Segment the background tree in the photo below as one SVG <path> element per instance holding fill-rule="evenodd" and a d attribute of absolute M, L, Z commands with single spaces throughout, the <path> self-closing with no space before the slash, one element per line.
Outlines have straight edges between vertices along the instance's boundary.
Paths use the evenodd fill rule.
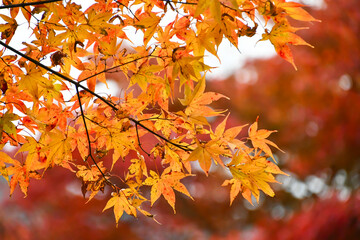
<path fill-rule="evenodd" d="M 210 82 L 211 88 L 223 92 L 231 86 L 232 90 L 224 93 L 232 99 L 230 110 L 235 121 L 246 121 L 254 117 L 261 111 L 265 127 L 277 129 L 288 134 L 277 134 L 274 138 L 287 154 L 278 156 L 284 168 L 291 172 L 292 178 L 282 184 L 284 192 L 278 194 L 276 199 L 267 199 L 258 210 L 250 212 L 250 218 L 256 226 L 253 231 L 256 239 L 356 239 L 360 232 L 359 223 L 359 148 L 360 138 L 359 115 L 354 113 L 360 109 L 360 93 L 359 89 L 360 77 L 360 48 L 358 42 L 360 11 L 355 7 L 358 1 L 324 1 L 323 7 L 310 13 L 318 19 L 322 19 L 323 24 L 316 24 L 302 35 L 306 41 L 314 43 L 315 48 L 309 51 L 305 47 L 293 54 L 297 61 L 298 71 L 294 73 L 276 58 L 247 62 L 245 69 L 240 69 L 231 77 L 223 81 Z"/>

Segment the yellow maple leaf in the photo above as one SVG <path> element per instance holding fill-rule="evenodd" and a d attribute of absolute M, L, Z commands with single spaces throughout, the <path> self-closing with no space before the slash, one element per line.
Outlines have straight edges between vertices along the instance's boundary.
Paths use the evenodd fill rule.
<path fill-rule="evenodd" d="M 183 178 L 187 176 L 181 172 L 169 172 L 170 169 L 165 169 L 161 176 L 160 176 L 155 172 L 151 170 L 150 173 L 151 177 L 149 177 L 145 180 L 143 184 L 151 186 L 151 205 L 153 205 L 162 194 L 166 200 L 173 209 L 175 214 L 175 194 L 173 189 L 178 191 L 184 194 L 193 199 L 188 191 L 184 185 L 179 181 Z"/>
<path fill-rule="evenodd" d="M 270 157 L 276 161 L 269 146 L 267 145 L 270 145 L 274 147 L 283 152 L 276 144 L 266 138 L 270 136 L 271 133 L 276 132 L 278 132 L 275 130 L 271 131 L 264 129 L 262 129 L 258 130 L 258 117 L 255 122 L 249 127 L 249 138 L 255 148 L 259 148 L 260 149 L 270 156 Z"/>
<path fill-rule="evenodd" d="M 233 202 L 239 193 L 241 192 L 242 195 L 249 203 L 253 205 L 251 198 L 251 190 L 243 186 L 240 180 L 233 178 L 234 179 L 226 180 L 224 181 L 222 185 L 222 186 L 226 186 L 231 185 L 230 194 L 230 204 L 231 206 Z"/>
<path fill-rule="evenodd" d="M 197 17 L 201 14 L 202 14 L 208 9 L 210 9 L 210 12 L 212 16 L 217 22 L 221 22 L 221 16 L 220 1 L 218 0 L 199 0 L 194 16 Z"/>
<path fill-rule="evenodd" d="M 193 151 L 185 161 L 195 161 L 197 160 L 199 162 L 200 166 L 207 176 L 211 166 L 212 160 L 213 159 L 216 164 L 218 163 L 223 166 L 223 163 L 221 159 L 220 160 L 220 155 L 223 155 L 228 154 L 228 150 L 226 150 L 224 146 L 220 146 L 215 139 L 205 143 L 197 142 L 198 147 Z"/>
<path fill-rule="evenodd" d="M 64 133 L 57 129 L 56 129 L 51 132 L 47 133 L 47 137 L 49 140 L 48 145 L 40 150 L 40 152 L 46 152 L 47 157 L 46 164 L 46 168 L 53 166 L 54 164 L 62 166 L 71 169 L 68 164 L 68 162 L 72 160 L 72 148 L 70 144 L 70 139 L 65 136 L 64 137 Z"/>
<path fill-rule="evenodd" d="M 131 189 L 123 189 L 118 193 L 113 193 L 111 198 L 108 201 L 105 207 L 104 206 L 103 212 L 108 209 L 113 207 L 114 215 L 115 215 L 116 225 L 117 226 L 120 219 L 124 212 L 125 211 L 128 215 L 137 216 L 136 208 L 132 205 L 132 201 L 130 198 L 133 194 L 132 195 Z"/>
<path fill-rule="evenodd" d="M 154 13 L 150 13 L 149 15 L 145 16 L 139 21 L 134 24 L 137 28 L 144 29 L 144 45 L 146 46 L 156 31 L 157 27 L 161 20 L 161 17 L 158 16 Z"/>
<path fill-rule="evenodd" d="M 14 164 L 15 160 L 13 160 L 10 156 L 3 152 L 0 152 L 0 175 L 4 177 L 7 182 L 9 183 L 9 175 L 8 173 L 6 164 Z"/>
<path fill-rule="evenodd" d="M 77 165 L 78 171 L 76 171 L 76 176 L 82 180 L 82 188 L 81 188 L 84 198 L 87 191 L 91 191 L 91 193 L 87 201 L 88 202 L 96 196 L 99 191 L 104 191 L 104 189 L 105 185 L 108 180 L 108 177 L 103 177 L 103 173 L 107 172 L 105 167 L 103 167 L 103 162 L 99 162 L 95 165 L 92 165 L 90 169 L 86 166 L 81 165 Z"/>
<path fill-rule="evenodd" d="M 229 113 L 224 120 L 216 127 L 215 131 L 211 137 L 214 140 L 218 140 L 219 142 L 223 142 L 226 144 L 233 150 L 237 147 L 238 148 L 244 147 L 244 143 L 241 141 L 235 138 L 247 124 L 230 128 L 225 131 L 226 122 L 229 116 Z"/>
<path fill-rule="evenodd" d="M 0 17 L 8 23 L 4 24 L 0 24 L 1 39 L 6 39 L 6 44 L 8 44 L 11 40 L 14 35 L 18 25 L 15 19 L 16 18 L 9 17 L 5 15 L 1 14 L 0 13 Z"/>
<path fill-rule="evenodd" d="M 234 200 L 235 198 L 241 191 L 244 198 L 252 204 L 251 198 L 251 194 L 259 201 L 260 194 L 259 190 L 262 190 L 266 194 L 272 197 L 276 195 L 268 183 L 279 183 L 272 174 L 280 174 L 288 176 L 285 172 L 281 171 L 278 166 L 273 163 L 269 161 L 264 157 L 257 157 L 253 158 L 245 153 L 239 151 L 234 154 L 232 161 L 227 165 L 234 179 L 224 181 L 223 186 L 231 185 L 230 198 L 230 205 Z"/>
<path fill-rule="evenodd" d="M 198 83 L 195 88 L 194 91 L 188 94 L 185 91 L 185 99 L 181 100 L 180 100 L 183 105 L 187 105 L 187 108 L 185 110 L 185 114 L 191 117 L 195 117 L 202 116 L 202 117 L 215 116 L 219 115 L 224 111 L 215 111 L 211 108 L 207 106 L 213 102 L 218 100 L 222 98 L 226 98 L 229 99 L 227 97 L 221 94 L 212 92 L 208 92 L 204 93 L 205 89 L 205 78 L 202 78 Z"/>

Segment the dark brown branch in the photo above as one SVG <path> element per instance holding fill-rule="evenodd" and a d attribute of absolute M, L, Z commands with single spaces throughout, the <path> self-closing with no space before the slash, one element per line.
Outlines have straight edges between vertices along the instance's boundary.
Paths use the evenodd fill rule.
<path fill-rule="evenodd" d="M 78 82 L 50 68 L 36 60 L 24 54 L 10 46 L 2 41 L 0 41 L 0 45 L 12 51 L 17 54 L 33 63 L 38 66 L 48 71 L 64 80 L 65 80 L 78 87 L 83 89 L 85 91 L 98 98 L 111 107 L 112 109 L 117 110 L 117 107 L 113 104 L 112 104 L 104 98 L 98 94 L 83 86 Z"/>
<path fill-rule="evenodd" d="M 45 0 L 47 1 L 31 2 L 26 3 L 14 4 L 4 5 L 0 6 L 0 9 L 7 9 L 19 7 L 31 6 L 32 5 L 37 5 L 49 3 L 63 1 L 61 0 Z"/>
<path fill-rule="evenodd" d="M 137 61 L 145 58 L 152 57 L 159 57 L 157 56 L 152 56 L 150 53 L 149 55 L 137 58 L 132 60 L 115 66 L 107 69 L 105 69 L 86 78 L 79 81 L 78 82 L 80 83 L 85 81 L 91 78 L 101 74 L 118 68 L 126 65 Z"/>
<path fill-rule="evenodd" d="M 19 141 L 15 139 L 8 133 L 3 130 L 0 132 L 0 133 L 4 133 L 12 140 L 16 143 L 20 145 L 21 146 L 24 144 L 19 143 Z"/>
<path fill-rule="evenodd" d="M 139 21 L 139 19 L 137 17 L 130 8 L 119 1 L 116 1 L 117 4 L 124 7 L 132 14 L 135 19 Z"/>
<path fill-rule="evenodd" d="M 83 120 L 85 130 L 87 138 L 88 144 L 88 155 L 86 161 L 90 157 L 92 161 L 95 165 L 105 180 L 109 185 L 113 187 L 114 190 L 117 190 L 118 188 L 117 186 L 107 179 L 106 175 L 105 174 L 98 165 L 93 156 L 92 157 L 92 153 L 91 142 L 89 132 L 88 130 L 84 112 L 81 101 L 81 97 L 79 91 L 79 86 L 76 86 L 76 92 L 79 103 L 80 108 L 81 116 Z"/>
<path fill-rule="evenodd" d="M 138 144 L 140 148 L 144 153 L 148 155 L 148 157 L 150 157 L 150 153 L 149 153 L 143 148 L 141 143 L 140 138 L 138 131 L 138 126 L 139 125 L 135 124 L 136 132 L 138 143 Z"/>
<path fill-rule="evenodd" d="M 155 132 L 144 125 L 141 122 L 130 117 L 129 116 L 129 120 L 135 123 L 135 124 L 140 126 L 152 134 L 158 137 L 168 143 L 180 149 L 188 152 L 193 150 L 185 146 L 171 142 L 172 141 Z"/>
<path fill-rule="evenodd" d="M 24 114 L 26 111 L 26 109 L 23 109 L 21 105 L 16 102 L 6 102 L 0 101 L 0 103 L 7 105 L 5 104 L 11 104 L 19 106 L 19 109 L 18 110 L 22 111 Z"/>
<path fill-rule="evenodd" d="M 190 5 L 197 5 L 197 3 L 188 2 L 176 1 L 165 0 L 161 0 L 161 1 L 169 3 L 173 3 L 177 4 L 177 3 L 181 4 Z"/>
<path fill-rule="evenodd" d="M 78 86 L 76 86 L 76 92 L 79 103 L 79 105 L 81 116 L 83 120 L 85 131 L 87 136 L 89 151 L 88 156 L 92 156 L 91 153 L 92 152 L 91 149 L 91 143 L 89 134 L 87 126 L 84 112 L 81 101 L 81 97 L 79 91 Z"/>
<path fill-rule="evenodd" d="M 197 3 L 187 2 L 178 1 L 164 0 L 160 0 L 167 3 L 181 4 L 188 5 L 197 5 Z M 239 9 L 234 8 L 227 5 L 221 2 L 220 3 L 223 7 L 228 8 L 235 11 L 238 11 Z"/>
<path fill-rule="evenodd" d="M 23 57 L 36 65 L 41 67 L 55 75 L 75 85 L 75 87 L 80 88 L 81 88 L 92 95 L 96 97 L 112 108 L 114 111 L 118 111 L 118 109 L 115 105 L 98 94 L 83 86 L 78 82 L 50 68 L 36 60 L 24 54 L 10 46 L 2 41 L 0 41 L 0 45 L 1 45 L 6 48 Z M 193 151 L 187 147 L 171 142 L 170 140 L 155 132 L 148 128 L 137 120 L 133 118 L 129 117 L 129 120 L 145 129 L 146 130 L 156 136 L 168 143 L 176 147 L 185 151 Z"/>

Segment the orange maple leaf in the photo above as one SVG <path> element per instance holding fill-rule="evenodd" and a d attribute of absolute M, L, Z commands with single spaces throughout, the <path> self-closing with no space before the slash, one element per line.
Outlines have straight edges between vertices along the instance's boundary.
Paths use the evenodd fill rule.
<path fill-rule="evenodd" d="M 286 2 L 283 0 L 274 0 L 276 7 L 279 8 L 283 9 L 291 18 L 301 21 L 316 21 L 321 22 L 321 20 L 316 19 L 312 16 L 305 10 L 302 7 L 306 6 L 304 5 L 299 3 L 293 2 Z"/>
<path fill-rule="evenodd" d="M 296 70 L 298 70 L 294 62 L 291 50 L 288 44 L 295 45 L 305 45 L 309 46 L 313 48 L 313 46 L 309 44 L 300 37 L 293 32 L 302 29 L 306 28 L 293 28 L 285 21 L 282 22 L 274 24 L 276 25 L 272 29 L 270 33 L 265 28 L 265 32 L 262 36 L 262 38 L 260 41 L 266 40 L 270 40 L 279 56 L 291 63 Z"/>

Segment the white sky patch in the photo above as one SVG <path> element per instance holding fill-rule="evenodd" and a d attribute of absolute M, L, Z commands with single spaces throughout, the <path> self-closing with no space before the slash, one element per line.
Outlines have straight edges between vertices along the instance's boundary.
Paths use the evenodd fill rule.
<path fill-rule="evenodd" d="M 326 4 L 324 0 L 295 0 L 293 1 L 298 2 L 303 4 L 307 6 L 308 7 L 310 7 L 316 9 L 324 9 L 326 8 Z"/>
<path fill-rule="evenodd" d="M 256 58 L 268 58 L 272 57 L 276 55 L 274 48 L 269 41 L 264 41 L 258 42 L 260 38 L 255 37 L 257 36 L 256 34 L 253 38 L 245 37 L 241 37 L 239 40 L 239 44 L 238 49 L 231 45 L 228 40 L 224 40 L 219 47 L 218 51 L 218 55 L 221 61 L 221 64 L 216 57 L 210 54 L 205 57 L 205 63 L 211 66 L 217 68 L 210 70 L 212 71 L 206 75 L 210 79 L 224 79 L 228 77 L 236 71 L 234 70 L 244 67 L 246 60 Z"/>

